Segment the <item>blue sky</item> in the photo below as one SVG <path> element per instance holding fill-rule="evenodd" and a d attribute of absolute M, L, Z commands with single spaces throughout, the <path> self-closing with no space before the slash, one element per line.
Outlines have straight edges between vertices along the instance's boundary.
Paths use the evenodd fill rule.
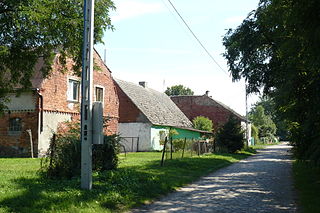
<path fill-rule="evenodd" d="M 244 81 L 233 83 L 228 71 L 226 61 L 222 55 L 225 50 L 222 44 L 223 36 L 228 28 L 236 28 L 249 13 L 257 7 L 259 0 L 225 0 L 221 1 L 209 0 L 171 0 L 185 20 L 223 70 L 218 67 L 204 51 L 193 37 L 174 11 L 167 0 L 113 0 L 118 10 L 111 13 L 112 22 L 116 31 L 106 31 L 104 37 L 105 44 L 95 46 L 103 59 L 106 51 L 106 63 L 115 78 L 137 83 L 142 80 L 148 82 L 148 87 L 162 92 L 168 87 L 178 84 L 182 84 L 192 89 L 196 95 L 203 95 L 207 89 L 213 98 L 229 106 L 241 114 L 245 115 L 245 92 Z M 249 104 L 254 103 L 257 99 L 257 95 L 250 95 Z"/>

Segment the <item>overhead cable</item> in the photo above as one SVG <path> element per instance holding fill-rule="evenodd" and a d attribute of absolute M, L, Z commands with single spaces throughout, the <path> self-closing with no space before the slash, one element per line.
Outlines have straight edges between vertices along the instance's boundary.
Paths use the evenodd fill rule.
<path fill-rule="evenodd" d="M 200 40 L 192 30 L 190 27 L 181 15 L 173 4 L 170 0 L 168 0 L 168 1 L 177 14 L 183 22 L 193 36 L 197 41 L 199 44 L 207 54 L 213 61 L 223 72 L 229 76 L 228 74 L 219 64 L 210 53 L 202 43 Z"/>

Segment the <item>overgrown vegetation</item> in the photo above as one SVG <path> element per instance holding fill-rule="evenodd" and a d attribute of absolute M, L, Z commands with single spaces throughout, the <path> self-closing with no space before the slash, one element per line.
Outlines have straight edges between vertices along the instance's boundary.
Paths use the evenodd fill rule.
<path fill-rule="evenodd" d="M 320 201 L 320 168 L 315 166 L 315 165 L 307 162 L 297 161 L 293 165 L 293 171 L 295 188 L 297 189 L 299 198 L 298 202 L 301 212 L 306 213 L 313 213 L 319 212 L 320 206 L 319 199 Z"/>
<path fill-rule="evenodd" d="M 271 97 L 274 102 L 274 109 L 279 113 L 279 119 L 288 123 L 290 130 L 290 140 L 294 148 L 294 153 L 297 158 L 305 160 L 312 160 L 320 165 L 320 79 L 320 35 L 320 5 L 318 0 L 289 0 L 285 1 L 267 0 L 260 0 L 258 8 L 250 13 L 246 19 L 234 30 L 229 30 L 223 39 L 223 43 L 226 49 L 224 56 L 227 60 L 228 65 L 234 81 L 243 78 L 248 82 L 248 92 L 253 93 L 263 90 L 264 95 Z"/>
<path fill-rule="evenodd" d="M 209 118 L 202 116 L 198 116 L 196 117 L 192 120 L 193 126 L 196 129 L 212 132 L 213 130 L 213 124 L 212 120 L 209 119 Z"/>
<path fill-rule="evenodd" d="M 120 164 L 118 169 L 114 170 L 94 172 L 93 179 L 93 189 L 90 191 L 80 189 L 80 178 L 72 178 L 71 180 L 61 179 L 46 179 L 36 173 L 39 168 L 40 159 L 22 159 L 6 158 L 0 159 L 0 212 L 32 212 L 36 213 L 45 212 L 113 212 L 122 211 L 155 199 L 175 189 L 193 181 L 202 176 L 238 161 L 248 156 L 248 154 L 211 154 L 198 157 L 168 160 L 163 168 L 160 166 L 161 152 L 150 152 L 146 153 L 128 153 L 126 158 L 123 153 L 119 155 L 120 159 Z"/>
<path fill-rule="evenodd" d="M 79 123 L 73 122 L 66 122 L 61 128 L 60 126 L 58 133 L 53 136 L 51 140 L 50 147 L 47 154 L 48 157 L 42 159 L 41 168 L 41 173 L 47 177 L 52 178 L 71 178 L 80 175 L 81 165 L 81 150 L 80 131 L 80 127 Z M 116 134 L 111 136 L 104 136 L 104 144 L 92 146 L 92 164 L 93 170 L 101 171 L 114 169 L 117 168 L 118 163 L 119 143 L 119 138 Z"/>
<path fill-rule="evenodd" d="M 232 115 L 231 115 L 228 120 L 223 126 L 221 129 L 219 129 L 216 137 L 217 145 L 220 149 L 220 151 L 225 151 L 231 153 L 235 153 L 236 151 L 240 151 L 244 146 L 244 136 L 243 131 L 241 128 L 240 122 Z"/>
<path fill-rule="evenodd" d="M 252 108 L 249 114 L 249 118 L 250 120 L 257 129 L 258 136 L 259 140 L 260 141 L 264 143 L 271 143 L 275 142 L 276 126 L 271 117 L 271 116 L 265 114 L 265 110 L 263 106 L 262 106 L 258 104 L 256 106 Z"/>

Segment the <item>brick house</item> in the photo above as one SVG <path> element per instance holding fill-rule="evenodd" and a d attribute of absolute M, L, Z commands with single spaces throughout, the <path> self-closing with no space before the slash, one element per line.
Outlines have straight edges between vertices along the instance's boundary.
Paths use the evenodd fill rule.
<path fill-rule="evenodd" d="M 10 95 L 11 101 L 7 104 L 8 108 L 0 119 L 0 156 L 30 156 L 30 146 L 31 148 L 30 135 L 25 131 L 30 129 L 32 134 L 33 150 L 36 156 L 42 156 L 47 150 L 53 133 L 56 132 L 60 123 L 66 121 L 79 120 L 80 116 L 80 100 L 81 78 L 73 74 L 72 69 L 73 60 L 67 59 L 67 72 L 61 72 L 62 66 L 59 64 L 58 57 L 55 57 L 52 67 L 52 71 L 47 78 L 43 78 L 40 71 L 41 65 L 40 61 L 36 66 L 36 71 L 32 81 L 32 89 L 24 92 L 17 97 L 15 93 Z M 94 52 L 94 64 L 95 69 L 93 75 L 93 100 L 103 102 L 104 110 L 103 115 L 108 118 L 107 128 L 103 131 L 108 135 L 117 133 L 118 129 L 118 99 L 114 83 L 110 71 L 101 59 L 98 53 Z"/>
<path fill-rule="evenodd" d="M 185 116 L 166 94 L 157 91 L 147 87 L 146 82 L 139 82 L 140 86 L 129 82 L 115 79 L 117 91 L 119 98 L 119 133 L 122 138 L 129 138 L 133 140 L 123 140 L 122 142 L 127 151 L 144 151 L 161 150 L 162 146 L 160 142 L 170 129 L 176 130 L 178 134 L 174 139 L 182 138 L 195 139 L 199 139 L 203 133 L 209 133 L 204 131 L 193 129 L 191 121 Z"/>
<path fill-rule="evenodd" d="M 239 121 L 245 130 L 245 126 L 246 118 L 224 104 L 213 99 L 209 96 L 207 91 L 205 95 L 193 95 L 171 96 L 171 99 L 187 117 L 191 120 L 198 116 L 203 116 L 208 118 L 213 121 L 214 128 L 215 130 L 224 125 L 228 120 L 230 115 L 235 116 Z M 249 132 L 249 139 L 251 136 L 251 132 L 249 127 Z"/>

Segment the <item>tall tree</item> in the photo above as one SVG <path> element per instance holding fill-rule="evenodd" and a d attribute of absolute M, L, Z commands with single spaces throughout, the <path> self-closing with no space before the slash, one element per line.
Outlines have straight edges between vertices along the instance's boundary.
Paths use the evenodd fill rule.
<path fill-rule="evenodd" d="M 285 118 L 282 117 L 280 112 L 280 114 L 279 114 L 275 105 L 275 103 L 273 99 L 268 96 L 262 96 L 259 101 L 255 104 L 253 110 L 255 110 L 258 106 L 262 106 L 264 109 L 265 115 L 270 117 L 270 118 L 274 123 L 276 127 L 276 135 L 280 137 L 281 140 L 287 140 L 287 139 L 289 135 L 288 129 L 289 131 L 288 123 Z"/>
<path fill-rule="evenodd" d="M 182 85 L 173 85 L 175 86 L 167 87 L 167 88 L 165 92 L 168 96 L 183 95 L 193 95 L 194 93 L 191 89 Z"/>
<path fill-rule="evenodd" d="M 25 89 L 31 86 L 30 78 L 33 76 L 35 65 L 40 57 L 44 63 L 42 69 L 43 75 L 48 75 L 53 61 L 54 52 L 60 52 L 60 62 L 65 65 L 67 56 L 75 60 L 74 69 L 78 74 L 81 66 L 81 59 L 83 27 L 83 0 L 6 0 L 0 2 L 0 71 L 0 111 L 5 106 L 4 102 L 8 93 L 18 86 Z M 109 10 L 115 8 L 111 0 L 95 0 L 94 43 L 102 42 L 103 31 L 107 29 L 113 29 L 109 15 Z"/>
<path fill-rule="evenodd" d="M 261 0 L 256 11 L 252 11 L 239 27 L 234 30 L 229 30 L 223 39 L 223 43 L 226 48 L 225 57 L 234 80 L 238 80 L 243 77 L 249 82 L 249 92 L 257 92 L 262 89 L 267 94 L 274 99 L 276 108 L 287 121 L 290 121 L 292 138 L 296 156 L 303 159 L 311 159 L 320 160 L 320 110 L 319 106 L 320 102 L 320 15 L 320 2 L 317 0 L 288 0 L 284 1 L 276 0 Z"/>
<path fill-rule="evenodd" d="M 244 146 L 244 133 L 238 120 L 232 115 L 231 115 L 228 120 L 218 132 L 216 137 L 217 143 L 217 144 L 220 148 L 224 149 L 228 152 L 233 153 L 237 151 L 242 149 Z"/>

